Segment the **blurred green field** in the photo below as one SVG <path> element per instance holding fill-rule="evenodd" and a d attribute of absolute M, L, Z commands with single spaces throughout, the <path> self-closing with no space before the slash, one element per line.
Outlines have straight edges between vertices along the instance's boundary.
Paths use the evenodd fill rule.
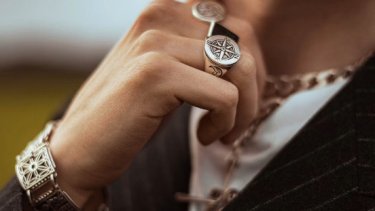
<path fill-rule="evenodd" d="M 46 122 L 53 114 L 68 98 L 72 96 L 86 77 L 86 74 L 70 72 L 68 73 L 61 71 L 54 72 L 50 71 L 38 71 L 26 69 L 16 70 L 0 72 L 0 168 L 0 188 L 4 186 L 9 179 L 14 175 L 15 156 L 25 147 L 26 143 L 34 137 L 43 127 Z"/>

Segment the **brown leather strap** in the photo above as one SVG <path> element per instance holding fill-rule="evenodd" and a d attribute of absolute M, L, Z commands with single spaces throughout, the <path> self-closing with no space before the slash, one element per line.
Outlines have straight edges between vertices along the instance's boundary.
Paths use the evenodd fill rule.
<path fill-rule="evenodd" d="M 65 193 L 60 190 L 57 190 L 51 197 L 41 203 L 36 206 L 35 207 L 36 210 L 41 211 L 77 211 L 80 209 L 74 205 L 71 201 L 71 200 Z"/>

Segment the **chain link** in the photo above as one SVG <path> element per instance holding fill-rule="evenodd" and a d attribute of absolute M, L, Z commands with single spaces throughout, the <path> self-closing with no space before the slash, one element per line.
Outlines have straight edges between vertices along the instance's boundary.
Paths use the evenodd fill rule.
<path fill-rule="evenodd" d="M 188 202 L 203 203 L 207 205 L 207 211 L 221 211 L 231 200 L 237 196 L 238 191 L 230 187 L 230 182 L 236 169 L 240 166 L 240 159 L 242 150 L 246 143 L 250 141 L 259 127 L 277 108 L 281 106 L 288 97 L 298 92 L 332 84 L 342 79 L 346 79 L 352 76 L 356 69 L 372 54 L 369 54 L 353 64 L 340 69 L 331 69 L 319 72 L 310 73 L 306 74 L 274 76 L 268 76 L 266 80 L 265 90 L 263 95 L 258 114 L 254 119 L 247 130 L 236 140 L 232 146 L 229 154 L 226 159 L 227 164 L 223 187 L 219 189 L 213 189 L 208 197 L 198 197 L 180 193 L 176 193 L 176 200 L 183 202 Z"/>

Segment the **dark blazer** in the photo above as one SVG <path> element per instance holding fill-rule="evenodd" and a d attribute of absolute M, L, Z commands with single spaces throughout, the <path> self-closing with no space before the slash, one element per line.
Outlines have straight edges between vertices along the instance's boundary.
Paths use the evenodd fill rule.
<path fill-rule="evenodd" d="M 368 61 L 356 74 L 351 82 L 323 107 L 291 141 L 266 167 L 253 181 L 249 183 L 235 200 L 225 208 L 226 211 L 235 210 L 257 211 L 280 210 L 294 211 L 294 210 L 375 211 L 375 61 L 375 57 Z M 190 159 L 188 126 L 189 106 L 185 105 L 178 110 L 160 129 L 145 148 L 136 158 L 126 173 L 109 187 L 109 203 L 111 210 L 158 211 L 172 211 L 187 210 L 187 204 L 176 202 L 173 195 L 177 192 L 188 192 L 191 167 Z M 27 206 L 27 199 L 14 177 L 0 194 L 0 210 L 21 210 Z"/>

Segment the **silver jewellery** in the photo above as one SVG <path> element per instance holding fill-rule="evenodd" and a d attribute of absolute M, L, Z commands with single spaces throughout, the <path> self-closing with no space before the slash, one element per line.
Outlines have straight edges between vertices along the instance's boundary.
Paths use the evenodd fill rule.
<path fill-rule="evenodd" d="M 240 58 L 240 51 L 239 47 L 236 42 L 232 39 L 226 36 L 222 35 L 215 35 L 208 37 L 205 41 L 204 51 L 206 56 L 205 69 L 212 74 L 219 77 L 223 76 L 226 72 L 229 69 L 236 63 L 237 63 Z"/>
<path fill-rule="evenodd" d="M 226 173 L 225 171 L 223 186 L 214 188 L 208 196 L 194 196 L 182 193 L 176 193 L 176 199 L 181 202 L 197 203 L 206 205 L 206 211 L 220 211 L 234 199 L 240 191 L 230 187 L 230 183 L 234 176 L 236 171 L 241 164 L 240 160 L 242 149 L 252 138 L 261 124 L 289 98 L 292 95 L 298 92 L 332 84 L 338 81 L 347 79 L 353 75 L 359 66 L 363 64 L 366 59 L 372 55 L 372 51 L 353 64 L 340 68 L 335 68 L 322 71 L 304 74 L 275 76 L 267 76 L 265 88 L 264 92 L 258 113 L 247 130 L 235 142 L 232 146 L 230 152 L 226 157 Z"/>
<path fill-rule="evenodd" d="M 241 55 L 239 47 L 237 43 L 239 39 L 237 35 L 218 23 L 225 18 L 226 11 L 224 7 L 219 3 L 215 1 L 209 0 L 206 0 L 199 2 L 193 6 L 192 11 L 193 16 L 202 21 L 210 23 L 210 26 L 207 37 L 206 37 L 204 46 L 205 60 L 205 71 L 215 76 L 220 77 L 224 75 L 231 67 L 239 61 Z"/>
<path fill-rule="evenodd" d="M 26 192 L 32 206 L 37 210 L 58 210 L 75 211 L 79 210 L 77 206 L 67 194 L 67 193 L 60 189 L 59 185 L 56 182 L 57 175 L 56 171 L 56 167 L 51 154 L 49 146 L 49 141 L 56 124 L 52 122 L 47 125 L 42 134 L 29 144 L 26 148 L 16 159 L 17 161 L 15 167 L 17 177 L 21 186 Z"/>
<path fill-rule="evenodd" d="M 202 1 L 195 4 L 192 9 L 193 16 L 202 21 L 209 22 L 219 22 L 225 18 L 226 12 L 225 8 L 220 4 L 214 1 L 210 1 L 206 0 L 208 1 Z"/>

